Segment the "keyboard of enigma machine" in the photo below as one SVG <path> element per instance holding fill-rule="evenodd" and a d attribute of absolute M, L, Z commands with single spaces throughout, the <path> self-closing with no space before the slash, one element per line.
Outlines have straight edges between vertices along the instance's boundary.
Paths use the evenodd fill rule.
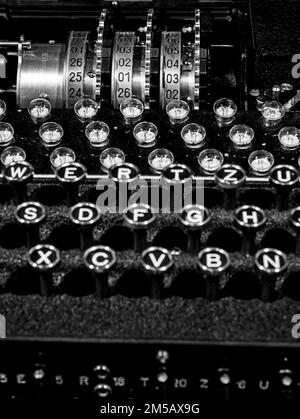
<path fill-rule="evenodd" d="M 299 93 L 282 61 L 283 74 L 266 78 L 258 58 L 254 66 L 254 34 L 261 28 L 263 5 L 253 20 L 247 2 L 185 2 L 187 6 L 160 3 L 154 8 L 122 2 L 102 5 L 82 4 L 35 7 L 31 1 L 23 7 L 2 8 L 6 17 L 1 30 L 0 53 L 0 139 L 2 171 L 0 189 L 0 312 L 6 319 L 6 339 L 1 339 L 0 390 L 2 399 L 42 399 L 55 396 L 64 399 L 94 399 L 100 402 L 112 399 L 197 400 L 254 396 L 267 399 L 275 394 L 284 400 L 299 396 L 300 373 L 297 360 L 300 308 L 300 193 L 299 182 L 300 120 L 297 105 Z M 256 54 L 262 43 L 258 32 Z"/>

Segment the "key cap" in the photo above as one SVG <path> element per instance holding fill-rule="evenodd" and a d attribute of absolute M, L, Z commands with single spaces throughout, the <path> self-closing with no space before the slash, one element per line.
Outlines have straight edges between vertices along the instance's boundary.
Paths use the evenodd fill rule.
<path fill-rule="evenodd" d="M 270 173 L 270 179 L 271 183 L 275 186 L 277 194 L 276 197 L 276 209 L 280 211 L 286 210 L 288 207 L 290 192 L 293 186 L 299 181 L 299 177 L 297 169 L 292 166 L 288 165 L 278 165 L 274 166 Z"/>
<path fill-rule="evenodd" d="M 166 249 L 161 247 L 154 246 L 149 248 L 145 249 L 141 256 L 142 265 L 144 269 L 148 274 L 151 279 L 151 289 L 150 293 L 152 298 L 161 298 L 163 293 L 163 280 L 165 273 L 169 271 L 173 265 L 173 259 L 170 252 Z"/>
<path fill-rule="evenodd" d="M 243 168 L 237 165 L 226 164 L 221 166 L 219 170 L 215 173 L 215 177 L 217 184 L 221 187 L 223 191 L 224 197 L 223 205 L 224 209 L 229 210 L 234 208 L 236 201 L 236 196 L 238 188 L 242 186 L 245 182 L 246 178 L 246 173 Z"/>
<path fill-rule="evenodd" d="M 220 278 L 228 269 L 230 265 L 230 258 L 228 253 L 224 250 L 220 248 L 214 247 L 206 248 L 199 252 L 198 257 L 198 265 L 204 276 L 206 280 L 206 298 L 210 301 L 216 300 L 220 279 Z"/>
<path fill-rule="evenodd" d="M 245 255 L 250 255 L 254 253 L 255 249 L 255 244 L 256 234 L 259 229 L 263 227 L 266 222 L 266 218 L 265 213 L 262 209 L 256 206 L 250 205 L 244 205 L 236 210 L 234 217 L 236 224 L 243 233 L 243 241 L 242 250 Z"/>
<path fill-rule="evenodd" d="M 53 246 L 48 244 L 40 244 L 33 247 L 29 250 L 28 257 L 27 259 L 30 266 L 35 270 L 39 272 L 40 280 L 40 294 L 47 297 L 51 294 L 53 283 L 53 272 L 55 268 L 56 268 L 60 261 L 60 257 L 59 250 Z"/>
<path fill-rule="evenodd" d="M 27 197 L 27 185 L 33 177 L 34 171 L 33 167 L 29 163 L 25 161 L 21 161 L 19 162 L 13 162 L 9 164 L 4 168 L 3 175 L 7 182 L 8 182 L 12 185 L 14 189 L 15 203 L 16 205 L 20 204 L 25 201 L 26 201 Z"/>
<path fill-rule="evenodd" d="M 25 227 L 26 237 L 26 242 L 28 247 L 30 248 L 34 246 L 39 243 L 40 239 L 39 234 L 39 228 L 42 222 L 44 221 L 46 214 L 45 208 L 38 202 L 29 201 L 31 202 L 25 202 L 17 206 L 15 213 L 15 217 L 18 223 Z"/>
<path fill-rule="evenodd" d="M 70 218 L 73 223 L 79 228 L 80 244 L 80 249 L 84 250 L 91 246 L 93 242 L 93 229 L 100 217 L 100 212 L 97 206 L 91 203 L 79 203 L 73 206 L 70 211 Z"/>
<path fill-rule="evenodd" d="M 116 255 L 114 250 L 107 246 L 98 245 L 89 248 L 86 250 L 83 257 L 86 268 L 94 274 L 95 280 L 95 293 L 98 298 L 105 298 L 108 294 L 108 285 L 110 270 L 114 265 L 116 261 Z"/>
<path fill-rule="evenodd" d="M 276 282 L 277 278 L 283 274 L 287 269 L 288 265 L 286 255 L 281 251 L 277 249 L 271 248 L 265 248 L 258 251 L 255 255 L 255 266 L 262 284 L 261 299 L 266 302 L 271 301 L 273 296 Z"/>
<path fill-rule="evenodd" d="M 142 252 L 146 248 L 147 242 L 147 229 L 152 225 L 155 220 L 155 216 L 152 212 L 151 206 L 144 204 L 134 204 L 129 207 L 124 215 L 125 223 L 130 227 L 134 234 L 134 251 L 138 253 Z"/>
<path fill-rule="evenodd" d="M 86 176 L 86 168 L 81 164 L 77 162 L 67 163 L 61 165 L 56 169 L 55 173 L 58 180 L 62 186 L 66 189 L 67 199 L 67 204 L 71 206 L 77 202 L 79 198 L 79 186 Z"/>
<path fill-rule="evenodd" d="M 290 220 L 290 222 L 296 232 L 296 245 L 295 252 L 296 256 L 300 256 L 300 206 L 297 207 L 291 210 L 289 218 Z"/>
<path fill-rule="evenodd" d="M 201 232 L 204 226 L 208 224 L 211 219 L 211 215 L 207 209 L 203 206 L 199 205 L 188 205 L 183 208 L 182 212 L 178 216 L 179 222 L 184 226 L 188 233 L 188 251 L 193 254 L 197 254 L 200 250 L 201 236 Z"/>
<path fill-rule="evenodd" d="M 183 164 L 172 164 L 162 171 L 162 211 L 167 213 L 168 212 L 173 212 L 178 213 L 182 211 L 182 200 L 183 194 L 188 195 L 188 193 L 192 193 L 192 172 L 190 168 Z"/>

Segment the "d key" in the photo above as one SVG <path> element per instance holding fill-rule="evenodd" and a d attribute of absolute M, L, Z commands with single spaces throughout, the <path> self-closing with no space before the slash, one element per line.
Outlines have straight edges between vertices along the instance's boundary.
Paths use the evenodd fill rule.
<path fill-rule="evenodd" d="M 296 184 L 299 180 L 298 171 L 293 166 L 287 165 L 278 165 L 274 166 L 270 173 L 270 179 L 272 183 L 276 188 L 277 192 L 276 203 L 276 209 L 280 211 L 286 210 L 288 207 L 289 196 L 292 186 Z"/>

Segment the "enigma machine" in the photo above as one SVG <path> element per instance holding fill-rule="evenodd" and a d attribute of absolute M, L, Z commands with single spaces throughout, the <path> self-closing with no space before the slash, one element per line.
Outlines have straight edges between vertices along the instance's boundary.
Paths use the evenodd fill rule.
<path fill-rule="evenodd" d="M 0 11 L 0 410 L 4 405 L 40 413 L 51 410 L 57 417 L 65 405 L 69 418 L 71 409 L 82 407 L 87 417 L 116 413 L 134 416 L 172 414 L 199 416 L 206 405 L 225 405 L 242 399 L 248 410 L 253 402 L 286 404 L 300 398 L 300 193 L 299 176 L 300 154 L 300 43 L 300 6 L 297 1 L 173 0 L 126 1 L 1 0 Z"/>

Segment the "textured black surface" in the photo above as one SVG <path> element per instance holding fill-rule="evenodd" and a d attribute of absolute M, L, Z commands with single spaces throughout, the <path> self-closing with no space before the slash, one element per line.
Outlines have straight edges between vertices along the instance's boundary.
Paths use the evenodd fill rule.
<path fill-rule="evenodd" d="M 262 88 L 269 85 L 278 84 L 289 82 L 299 86 L 299 81 L 292 78 L 292 57 L 300 52 L 300 48 L 298 35 L 300 28 L 300 4 L 296 1 L 283 1 L 255 0 L 252 2 L 253 20 L 253 29 L 256 47 L 256 64 L 255 69 L 257 73 L 258 86 Z"/>

